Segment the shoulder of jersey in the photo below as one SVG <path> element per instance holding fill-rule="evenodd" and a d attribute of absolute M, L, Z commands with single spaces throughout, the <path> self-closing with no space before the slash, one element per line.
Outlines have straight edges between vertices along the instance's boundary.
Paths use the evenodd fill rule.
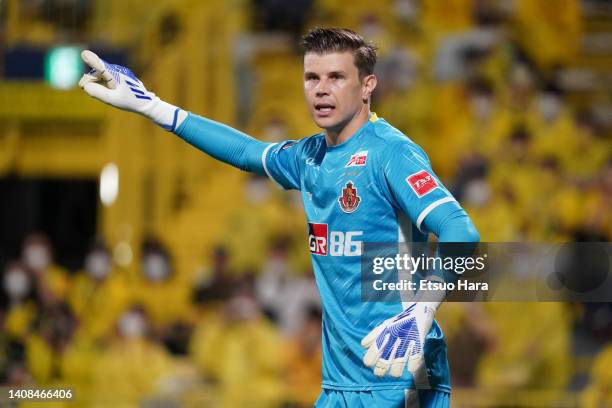
<path fill-rule="evenodd" d="M 313 135 L 305 137 L 295 143 L 301 145 L 302 151 L 304 153 L 313 152 L 317 151 L 320 147 L 322 143 L 325 143 L 325 139 L 323 133 L 318 133 Z"/>
<path fill-rule="evenodd" d="M 385 151 L 397 149 L 415 149 L 419 150 L 418 145 L 409 138 L 409 137 L 382 118 L 378 118 L 373 122 L 372 131 L 372 135 L 380 141 L 383 146 Z"/>

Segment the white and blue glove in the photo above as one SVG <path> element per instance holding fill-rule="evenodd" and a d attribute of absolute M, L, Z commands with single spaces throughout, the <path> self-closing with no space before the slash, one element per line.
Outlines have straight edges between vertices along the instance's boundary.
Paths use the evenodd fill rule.
<path fill-rule="evenodd" d="M 374 367 L 374 375 L 382 377 L 388 373 L 394 377 L 401 377 L 406 366 L 413 377 L 416 388 L 429 388 L 424 356 L 424 348 L 425 338 L 431 328 L 435 313 L 439 304 L 438 302 L 414 302 L 401 313 L 385 321 L 370 332 L 361 342 L 362 346 L 368 349 L 363 360 L 364 364 L 368 367 Z"/>
<path fill-rule="evenodd" d="M 187 112 L 173 105 L 164 102 L 153 93 L 147 90 L 141 81 L 126 67 L 107 63 L 90 50 L 84 50 L 81 54 L 82 59 L 91 69 L 88 73 L 84 74 L 79 82 L 79 86 L 84 89 L 87 94 L 109 105 L 128 111 L 135 112 L 147 117 L 166 130 L 173 131 L 177 128 L 187 116 Z"/>

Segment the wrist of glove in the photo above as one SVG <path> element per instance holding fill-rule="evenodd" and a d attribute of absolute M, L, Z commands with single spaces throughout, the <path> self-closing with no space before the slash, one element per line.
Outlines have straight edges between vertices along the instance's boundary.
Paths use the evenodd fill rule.
<path fill-rule="evenodd" d="M 79 86 L 89 95 L 107 104 L 124 110 L 138 113 L 152 120 L 167 131 L 174 131 L 187 116 L 187 112 L 175 106 L 163 101 L 152 92 L 148 91 L 140 80 L 126 67 L 107 63 L 90 50 L 84 50 L 81 55 L 83 61 L 92 68 L 88 73 L 84 74 L 79 82 Z"/>
<path fill-rule="evenodd" d="M 367 350 L 363 360 L 364 364 L 368 367 L 372 367 L 375 375 L 383 377 L 387 373 L 394 377 L 401 377 L 406 367 L 413 377 L 415 385 L 419 388 L 425 388 L 429 387 L 424 358 L 424 349 L 425 339 L 431 328 L 435 314 L 440 302 L 413 302 L 403 312 L 385 321 L 373 329 L 368 335 L 364 337 L 361 343 Z"/>

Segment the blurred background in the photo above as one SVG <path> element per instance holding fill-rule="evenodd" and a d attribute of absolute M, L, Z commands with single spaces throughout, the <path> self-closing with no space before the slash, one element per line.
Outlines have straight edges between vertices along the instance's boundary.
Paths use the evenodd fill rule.
<path fill-rule="evenodd" d="M 0 379 L 3 385 L 72 386 L 77 400 L 65 406 L 145 406 L 292 407 L 311 406 L 320 389 L 320 305 L 309 262 L 305 224 L 299 194 L 280 192 L 271 182 L 220 164 L 138 116 L 115 110 L 89 98 L 75 86 L 84 69 L 78 58 L 82 49 L 92 49 L 110 62 L 129 66 L 150 89 L 172 104 L 233 126 L 267 142 L 298 138 L 319 132 L 310 121 L 302 96 L 302 58 L 297 44 L 300 36 L 314 25 L 347 26 L 379 45 L 378 84 L 372 109 L 425 148 L 439 176 L 468 210 L 484 241 L 566 242 L 571 241 L 611 241 L 612 223 L 612 2 L 600 0 L 365 0 L 207 0 L 0 0 L 0 326 Z M 612 407 L 612 305 L 603 303 L 455 303 L 443 305 L 437 317 L 448 339 L 455 407 Z"/>

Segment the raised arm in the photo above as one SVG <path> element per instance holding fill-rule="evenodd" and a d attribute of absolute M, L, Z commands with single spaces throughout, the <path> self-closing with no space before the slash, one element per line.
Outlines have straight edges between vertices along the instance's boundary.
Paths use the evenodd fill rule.
<path fill-rule="evenodd" d="M 184 122 L 173 132 L 190 144 L 214 158 L 246 171 L 253 172 L 262 175 L 266 175 L 263 164 L 263 154 L 272 144 L 259 141 L 229 126 L 194 114 L 189 113 Z"/>
<path fill-rule="evenodd" d="M 107 63 L 90 50 L 84 50 L 82 54 L 83 61 L 93 69 L 82 77 L 79 84 L 89 95 L 105 103 L 120 109 L 138 113 L 150 119 L 166 130 L 174 133 L 195 147 L 216 159 L 227 163 L 240 169 L 264 175 L 263 154 L 271 145 L 257 140 L 231 127 L 191 113 L 163 101 L 152 92 L 148 91 L 140 80 L 126 67 Z"/>

